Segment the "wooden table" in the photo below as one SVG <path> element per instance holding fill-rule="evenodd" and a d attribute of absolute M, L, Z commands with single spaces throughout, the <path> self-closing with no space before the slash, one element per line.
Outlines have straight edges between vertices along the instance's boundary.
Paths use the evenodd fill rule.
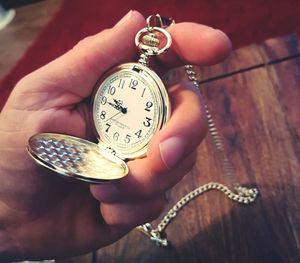
<path fill-rule="evenodd" d="M 291 35 L 286 37 L 268 40 L 260 44 L 256 44 L 236 50 L 224 63 L 211 67 L 197 68 L 197 73 L 209 108 L 215 120 L 230 159 L 236 172 L 237 181 L 245 185 L 254 185 L 259 188 L 260 196 L 254 204 L 247 206 L 240 205 L 229 200 L 222 193 L 215 191 L 206 193 L 195 200 L 182 210 L 167 229 L 168 238 L 172 241 L 172 247 L 168 249 L 156 247 L 146 236 L 135 230 L 114 244 L 91 254 L 71 259 L 57 261 L 62 263 L 71 262 L 148 262 L 202 262 L 255 263 L 300 262 L 300 106 L 300 45 L 297 36 Z M 170 193 L 170 200 L 166 211 L 180 198 L 194 188 L 210 181 L 216 181 L 228 184 L 210 141 L 208 138 L 198 149 L 197 165 Z M 187 79 L 183 69 L 177 69 L 168 76 L 172 79 Z"/>
<path fill-rule="evenodd" d="M 180 212 L 167 229 L 167 234 L 173 246 L 168 249 L 157 247 L 143 234 L 135 230 L 113 245 L 100 249 L 96 253 L 57 262 L 157 262 L 206 262 L 228 262 L 275 263 L 300 262 L 300 175 L 299 171 L 300 153 L 300 44 L 296 34 L 281 38 L 272 39 L 234 51 L 229 59 L 214 67 L 196 68 L 203 89 L 206 101 L 216 122 L 229 157 L 235 169 L 237 181 L 244 185 L 257 186 L 260 192 L 258 200 L 253 204 L 246 206 L 235 203 L 226 198 L 222 193 L 215 191 L 208 192 L 196 199 Z M 228 184 L 209 138 L 198 148 L 197 163 L 193 170 L 171 191 L 170 198 L 166 211 L 181 197 L 198 186 L 211 181 L 216 181 Z M 186 79 L 184 69 L 177 69 L 169 77 L 173 79 Z"/>

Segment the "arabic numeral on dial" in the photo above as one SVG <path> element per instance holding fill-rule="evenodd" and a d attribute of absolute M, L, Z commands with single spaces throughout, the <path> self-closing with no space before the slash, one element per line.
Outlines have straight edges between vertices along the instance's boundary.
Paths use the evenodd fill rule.
<path fill-rule="evenodd" d="M 115 94 L 116 90 L 117 89 L 113 86 L 109 86 L 108 91 L 107 90 L 108 94 L 113 95 Z"/>
<path fill-rule="evenodd" d="M 101 99 L 101 104 L 104 105 L 107 103 L 107 99 L 104 95 Z"/>
<path fill-rule="evenodd" d="M 122 89 L 123 89 L 125 84 L 125 80 L 123 79 L 119 79 L 118 87 Z"/>
<path fill-rule="evenodd" d="M 150 101 L 149 100 L 146 104 L 145 110 L 149 112 L 150 112 L 151 108 L 153 105 L 154 104 Z"/>
<path fill-rule="evenodd" d="M 131 137 L 131 136 L 132 135 L 127 134 L 124 140 L 126 144 L 127 142 L 127 144 L 130 143 Z"/>
<path fill-rule="evenodd" d="M 147 88 L 143 88 L 143 93 L 142 91 L 141 97 L 145 97 L 144 96 L 146 89 Z"/>
<path fill-rule="evenodd" d="M 108 132 L 111 126 L 111 124 L 106 123 L 107 128 L 106 128 L 105 132 Z"/>
<path fill-rule="evenodd" d="M 145 127 L 148 127 L 152 124 L 150 122 L 152 119 L 148 117 L 146 117 L 146 119 L 143 123 Z"/>
<path fill-rule="evenodd" d="M 131 79 L 129 86 L 129 88 L 136 90 L 136 86 L 138 85 L 138 81 L 133 79 Z"/>
<path fill-rule="evenodd" d="M 135 135 L 139 138 L 141 138 L 142 137 L 141 132 L 142 134 L 142 130 L 140 130 L 136 132 Z"/>
<path fill-rule="evenodd" d="M 115 132 L 113 136 L 113 139 L 116 141 L 118 141 L 119 137 L 119 133 L 117 132 Z"/>
<path fill-rule="evenodd" d="M 104 120 L 106 116 L 106 112 L 105 111 L 101 111 L 100 117 L 103 121 Z"/>

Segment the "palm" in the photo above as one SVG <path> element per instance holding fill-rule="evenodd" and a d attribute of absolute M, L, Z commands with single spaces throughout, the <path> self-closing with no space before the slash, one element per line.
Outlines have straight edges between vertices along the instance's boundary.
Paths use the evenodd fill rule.
<path fill-rule="evenodd" d="M 86 127 L 90 125 L 85 122 L 84 113 L 87 109 L 87 104 L 82 102 L 77 103 L 73 100 L 72 94 L 63 94 L 63 98 L 71 98 L 63 100 L 58 104 L 53 101 L 51 92 L 47 94 L 47 103 L 53 104 L 53 107 L 43 110 L 44 105 L 40 105 L 39 92 L 26 101 L 26 108 L 20 109 L 18 102 L 19 90 L 16 86 L 14 99 L 9 101 L 7 107 L 2 111 L 0 122 L 0 131 L 2 135 L 0 140 L 1 148 L 0 156 L 4 156 L 9 160 L 14 160 L 13 163 L 18 164 L 18 168 L 13 164 L 6 173 L 1 173 L 2 181 L 9 181 L 8 185 L 20 185 L 18 191 L 12 192 L 10 188 L 3 187 L 1 190 L 4 197 L 2 200 L 8 212 L 14 213 L 14 220 L 16 225 L 21 224 L 29 227 L 34 223 L 35 227 L 36 239 L 51 243 L 51 237 L 49 240 L 49 233 L 42 231 L 46 225 L 51 229 L 63 229 L 64 231 L 54 233 L 52 246 L 53 250 L 59 250 L 54 244 L 58 237 L 61 240 L 69 239 L 72 235 L 77 236 L 81 236 L 81 241 L 76 245 L 83 253 L 91 246 L 87 241 L 89 235 L 93 235 L 94 230 L 101 227 L 101 220 L 95 207 L 97 204 L 91 196 L 87 185 L 79 183 L 70 182 L 55 175 L 41 167 L 37 167 L 26 153 L 25 146 L 27 140 L 32 134 L 49 131 L 83 137 L 86 135 Z M 14 129 L 7 132 L 7 123 L 14 123 Z M 25 90 L 21 91 L 22 96 L 29 97 Z M 32 111 L 32 107 L 36 107 L 40 110 Z M 50 87 L 37 87 L 37 88 L 47 89 Z M 21 211 L 16 217 L 15 211 Z M 16 118 L 23 121 L 15 122 Z M 10 146 L 6 142 L 13 142 Z M 109 236 L 105 243 L 110 241 Z M 61 95 L 56 94 L 55 99 Z M 15 195 L 22 197 L 16 199 Z M 42 248 L 43 243 L 39 242 Z M 102 228 L 105 230 L 104 223 Z M 47 251 L 50 252 L 48 246 Z M 15 176 L 8 176 L 11 174 Z"/>

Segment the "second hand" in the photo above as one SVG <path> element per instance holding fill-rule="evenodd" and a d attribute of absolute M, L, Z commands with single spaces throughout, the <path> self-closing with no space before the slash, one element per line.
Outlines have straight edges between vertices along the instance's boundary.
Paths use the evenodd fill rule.
<path fill-rule="evenodd" d="M 119 111 L 117 113 L 105 121 L 106 122 L 107 122 L 111 119 L 115 117 L 121 113 L 123 112 Z"/>

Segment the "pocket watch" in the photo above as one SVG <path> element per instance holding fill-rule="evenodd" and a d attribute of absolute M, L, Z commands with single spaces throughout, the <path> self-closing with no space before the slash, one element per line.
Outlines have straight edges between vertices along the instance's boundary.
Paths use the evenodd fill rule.
<path fill-rule="evenodd" d="M 101 183 L 108 182 L 122 178 L 128 174 L 128 168 L 126 161 L 144 156 L 147 150 L 147 145 L 156 132 L 165 124 L 170 115 L 170 103 L 165 86 L 158 76 L 148 65 L 149 58 L 167 51 L 172 42 L 170 34 L 164 28 L 169 25 L 170 19 L 165 19 L 158 15 L 147 17 L 147 26 L 136 33 L 135 43 L 139 50 L 140 57 L 137 63 L 128 63 L 115 66 L 103 75 L 95 86 L 91 111 L 95 134 L 98 140 L 97 144 L 83 139 L 67 135 L 51 133 L 39 133 L 30 138 L 27 145 L 27 150 L 36 162 L 53 171 L 65 177 L 76 179 L 91 183 Z"/>

